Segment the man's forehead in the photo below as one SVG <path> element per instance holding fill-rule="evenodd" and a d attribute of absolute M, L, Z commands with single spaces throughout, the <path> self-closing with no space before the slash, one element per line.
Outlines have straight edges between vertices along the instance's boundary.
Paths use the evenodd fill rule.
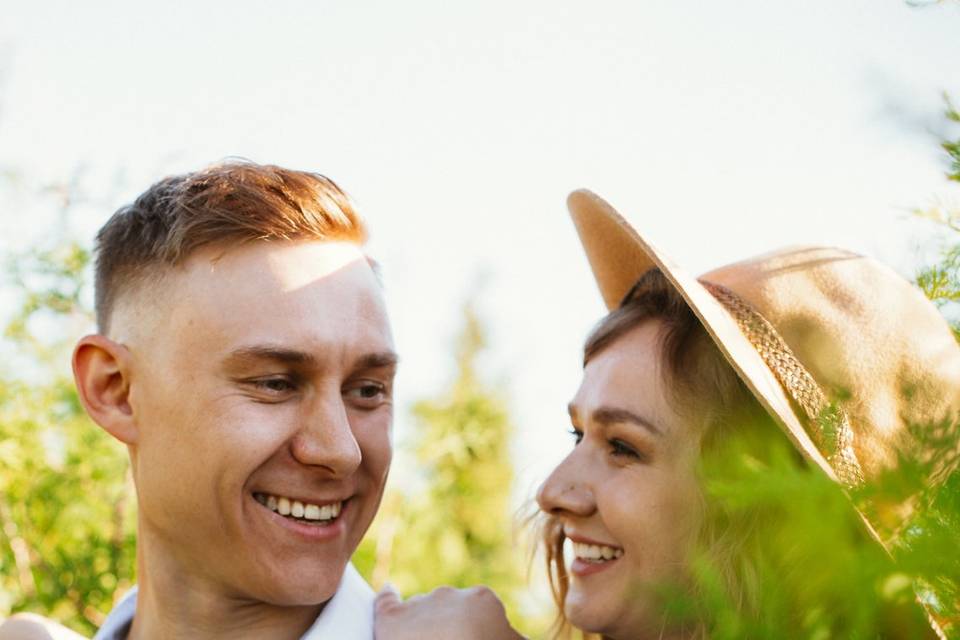
<path fill-rule="evenodd" d="M 355 244 L 329 242 L 265 243 L 225 253 L 211 250 L 194 257 L 181 269 L 175 269 L 127 308 L 125 324 L 134 326 L 131 332 L 144 333 L 137 326 L 158 338 L 169 329 L 175 332 L 167 337 L 177 342 L 194 335 L 232 347 L 242 344 L 282 342 L 307 351 L 313 342 L 326 348 L 384 351 L 393 348 L 381 287 L 368 260 Z"/>
<path fill-rule="evenodd" d="M 262 285 L 275 286 L 284 291 L 301 288 L 350 267 L 361 267 L 373 271 L 372 265 L 359 246 L 353 243 L 309 240 L 291 242 L 257 242 L 224 248 L 220 247 L 210 247 L 199 250 L 183 264 L 185 276 L 216 281 L 233 280 L 238 284 L 250 282 L 252 276 Z"/>
<path fill-rule="evenodd" d="M 191 258 L 179 274 L 174 274 L 173 279 L 180 281 L 176 294 L 199 310 L 206 309 L 208 314 L 232 309 L 237 313 L 256 313 L 271 305 L 291 311 L 293 306 L 299 306 L 298 313 L 305 313 L 308 305 L 324 315 L 336 314 L 341 308 L 361 304 L 367 307 L 382 307 L 382 291 L 371 265 L 358 246 L 348 243 L 314 242 L 280 243 L 262 242 L 225 253 L 207 252 Z"/>

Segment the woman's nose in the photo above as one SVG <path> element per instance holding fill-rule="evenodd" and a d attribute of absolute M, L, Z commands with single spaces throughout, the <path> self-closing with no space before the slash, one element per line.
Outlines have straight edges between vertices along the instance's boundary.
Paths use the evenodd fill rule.
<path fill-rule="evenodd" d="M 595 502 L 592 489 L 579 464 L 574 458 L 575 451 L 570 454 L 550 475 L 537 492 L 537 502 L 543 512 L 555 515 L 567 514 L 584 517 L 590 515 L 595 509 Z"/>

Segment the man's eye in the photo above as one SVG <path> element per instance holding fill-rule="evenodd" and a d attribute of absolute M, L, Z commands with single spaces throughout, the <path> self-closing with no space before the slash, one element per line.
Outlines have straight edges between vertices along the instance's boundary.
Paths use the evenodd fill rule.
<path fill-rule="evenodd" d="M 278 394 L 287 393 L 295 390 L 296 386 L 292 381 L 285 378 L 267 378 L 253 381 L 254 386 L 263 391 L 274 394 Z"/>
<path fill-rule="evenodd" d="M 347 390 L 345 394 L 347 396 L 366 403 L 381 401 L 386 399 L 387 395 L 387 389 L 385 385 L 378 383 L 364 383 Z"/>
<path fill-rule="evenodd" d="M 578 445 L 583 439 L 584 435 L 582 431 L 574 428 L 568 432 L 573 436 L 574 440 L 574 446 Z"/>

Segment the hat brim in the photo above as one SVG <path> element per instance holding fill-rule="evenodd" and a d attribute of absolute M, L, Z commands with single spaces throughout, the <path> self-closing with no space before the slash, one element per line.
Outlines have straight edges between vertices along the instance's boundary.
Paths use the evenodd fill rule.
<path fill-rule="evenodd" d="M 777 422 L 804 457 L 820 468 L 833 480 L 838 481 L 835 472 L 807 433 L 780 384 L 724 306 L 694 277 L 688 274 L 638 233 L 612 206 L 589 190 L 577 190 L 568 196 L 568 206 L 607 309 L 615 309 L 642 274 L 654 267 L 658 268 L 682 296 L 727 360 L 761 404 Z"/>

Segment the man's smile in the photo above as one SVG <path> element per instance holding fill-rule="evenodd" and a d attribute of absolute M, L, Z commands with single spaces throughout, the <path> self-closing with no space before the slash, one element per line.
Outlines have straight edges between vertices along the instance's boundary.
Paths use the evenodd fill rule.
<path fill-rule="evenodd" d="M 353 496 L 342 500 L 330 499 L 308 501 L 287 496 L 260 492 L 253 492 L 250 496 L 257 512 L 264 514 L 267 521 L 293 534 L 302 541 L 310 543 L 332 541 L 344 538 L 348 531 L 348 521 L 352 512 Z"/>
<path fill-rule="evenodd" d="M 281 515 L 292 519 L 326 525 L 331 524 L 340 514 L 345 501 L 340 500 L 317 504 L 282 496 L 256 492 L 253 496 L 260 504 Z"/>

